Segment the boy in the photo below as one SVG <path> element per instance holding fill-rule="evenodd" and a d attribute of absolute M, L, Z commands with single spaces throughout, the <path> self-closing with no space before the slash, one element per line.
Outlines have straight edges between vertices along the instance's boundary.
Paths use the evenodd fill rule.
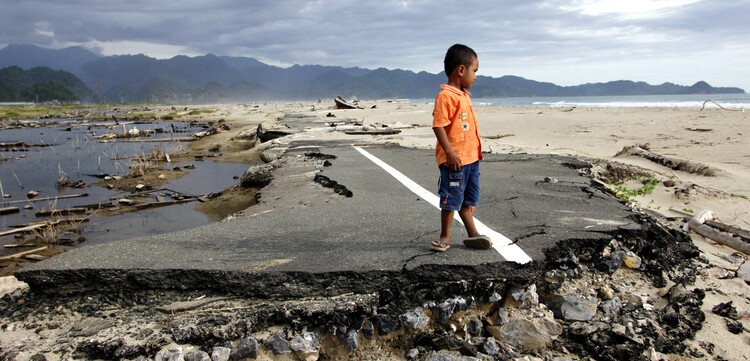
<path fill-rule="evenodd" d="M 479 160 L 483 159 L 477 121 L 468 91 L 475 81 L 478 68 L 478 59 L 476 53 L 466 45 L 456 44 L 448 49 L 444 60 L 445 72 L 448 77 L 448 83 L 441 86 L 441 91 L 436 98 L 433 114 L 433 130 L 437 138 L 436 157 L 440 172 L 439 192 L 441 215 L 441 231 L 440 240 L 431 242 L 431 250 L 445 252 L 450 246 L 451 237 L 450 232 L 454 212 L 458 211 L 469 237 L 463 241 L 465 245 L 472 248 L 487 249 L 493 245 L 488 237 L 479 234 L 474 224 L 472 212 L 478 204 L 480 191 L 479 186 Z"/>

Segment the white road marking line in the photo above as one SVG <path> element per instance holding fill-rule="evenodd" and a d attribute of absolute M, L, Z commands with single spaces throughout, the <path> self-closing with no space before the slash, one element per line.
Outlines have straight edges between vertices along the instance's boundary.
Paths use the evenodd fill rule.
<path fill-rule="evenodd" d="M 494 249 L 504 258 L 508 261 L 524 264 L 532 260 L 524 251 L 511 240 L 505 236 L 491 229 L 476 218 L 474 218 L 475 225 L 480 234 L 487 235 L 492 240 Z M 374 163 L 379 166 L 395 178 L 422 199 L 439 209 L 439 197 L 424 188 L 409 178 L 399 171 L 360 147 L 352 145 L 359 152 Z M 453 217 L 463 224 L 457 211 Z"/>

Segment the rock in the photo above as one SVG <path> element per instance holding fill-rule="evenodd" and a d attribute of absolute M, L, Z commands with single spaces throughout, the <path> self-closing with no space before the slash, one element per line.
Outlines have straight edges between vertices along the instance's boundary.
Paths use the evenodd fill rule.
<path fill-rule="evenodd" d="M 95 318 L 87 318 L 75 323 L 72 327 L 69 334 L 73 337 L 89 337 L 94 335 L 98 333 L 103 330 L 113 327 L 115 324 L 110 320 Z"/>
<path fill-rule="evenodd" d="M 481 331 L 483 326 L 482 321 L 477 318 L 472 316 L 469 321 L 465 326 L 465 328 L 466 332 L 472 335 L 478 335 Z"/>
<path fill-rule="evenodd" d="M 349 331 L 341 335 L 341 339 L 346 343 L 350 350 L 356 350 L 359 346 L 359 337 L 357 331 L 353 329 L 350 329 Z"/>
<path fill-rule="evenodd" d="M 493 336 L 511 346 L 527 351 L 548 346 L 554 340 L 562 333 L 562 327 L 552 318 L 547 316 L 530 320 L 522 317 L 516 318 L 511 318 L 505 326 L 488 326 L 487 329 Z"/>
<path fill-rule="evenodd" d="M 273 166 L 269 164 L 263 164 L 251 167 L 247 169 L 241 178 L 240 183 L 243 187 L 262 187 L 266 185 L 271 182 L 272 176 Z"/>
<path fill-rule="evenodd" d="M 736 276 L 741 279 L 750 284 L 750 261 L 745 261 L 739 268 L 736 273 Z"/>
<path fill-rule="evenodd" d="M 666 180 L 662 183 L 665 187 L 674 187 L 675 185 L 675 181 L 670 179 Z"/>
<path fill-rule="evenodd" d="M 269 163 L 280 158 L 284 155 L 288 148 L 284 147 L 275 147 L 267 149 L 260 153 L 260 157 L 265 163 Z"/>
<path fill-rule="evenodd" d="M 276 355 L 282 355 L 291 354 L 291 350 L 288 342 L 283 332 L 276 332 L 273 336 L 266 340 L 266 347 L 272 351 Z"/>
<path fill-rule="evenodd" d="M 732 305 L 733 301 L 730 301 L 725 303 L 721 303 L 713 307 L 712 310 L 713 313 L 723 317 L 726 317 L 733 320 L 739 320 L 739 315 L 737 309 Z"/>
<path fill-rule="evenodd" d="M 612 300 L 614 297 L 614 291 L 610 287 L 605 285 L 600 288 L 599 288 L 598 292 L 600 297 L 604 300 Z"/>
<path fill-rule="evenodd" d="M 290 342 L 290 347 L 292 351 L 304 353 L 309 353 L 318 352 L 318 347 L 316 344 L 317 338 L 314 334 L 310 332 L 306 332 L 302 337 L 298 336 L 293 338 Z"/>
<path fill-rule="evenodd" d="M 525 291 L 519 288 L 514 286 L 510 288 L 509 295 L 505 300 L 504 307 L 528 309 L 532 308 L 537 306 L 539 302 L 538 295 L 536 291 L 536 285 L 532 283 Z"/>
<path fill-rule="evenodd" d="M 417 307 L 412 311 L 406 313 L 399 316 L 399 320 L 405 324 L 413 329 L 421 329 L 427 326 L 429 322 L 429 319 L 421 307 Z"/>
<path fill-rule="evenodd" d="M 626 250 L 628 251 L 619 251 L 617 254 L 620 259 L 625 266 L 631 269 L 637 269 L 641 267 L 642 259 L 632 251 Z"/>
<path fill-rule="evenodd" d="M 496 325 L 500 326 L 504 325 L 508 322 L 509 318 L 509 313 L 506 309 L 502 308 L 501 307 L 498 311 L 497 319 L 495 323 Z"/>
<path fill-rule="evenodd" d="M 160 180 L 165 180 L 167 179 L 166 175 L 165 175 L 162 173 L 161 173 L 156 177 Z"/>
<path fill-rule="evenodd" d="M 602 258 L 602 260 L 596 265 L 596 269 L 602 272 L 605 272 L 611 274 L 615 272 L 620 268 L 622 264 L 622 260 L 616 255 L 610 255 L 610 256 Z"/>
<path fill-rule="evenodd" d="M 620 296 L 620 297 L 622 301 L 626 302 L 639 307 L 643 305 L 643 298 L 639 295 L 628 294 L 624 294 Z"/>
<path fill-rule="evenodd" d="M 499 354 L 501 350 L 494 337 L 489 337 L 482 345 L 482 351 L 486 354 L 492 356 L 497 355 Z"/>
<path fill-rule="evenodd" d="M 256 358 L 258 354 L 259 348 L 258 341 L 253 337 L 246 337 L 241 340 L 237 347 L 235 351 L 231 353 L 230 358 L 232 360 L 239 360 L 247 358 Z M 217 353 L 216 348 L 213 353 L 215 354 Z"/>
<path fill-rule="evenodd" d="M 317 343 L 318 340 L 316 334 L 309 332 L 305 332 L 302 337 L 297 336 L 293 338 L 290 342 L 290 347 L 300 359 L 305 360 L 317 360 L 319 356 L 319 346 Z"/>
<path fill-rule="evenodd" d="M 461 297 L 456 297 L 458 298 L 449 299 L 443 302 L 432 307 L 433 311 L 437 317 L 438 322 L 443 323 L 447 323 L 452 315 L 456 312 L 460 311 L 464 311 L 469 308 L 467 300 Z"/>
<path fill-rule="evenodd" d="M 408 351 L 407 352 L 405 356 L 407 360 L 412 360 L 416 359 L 419 355 L 419 351 L 417 348 L 413 348 Z"/>
<path fill-rule="evenodd" d="M 594 318 L 598 304 L 597 300 L 593 298 L 590 299 L 576 295 L 556 296 L 546 305 L 554 312 L 555 317 L 564 319 L 570 321 L 588 321 Z"/>
<path fill-rule="evenodd" d="M 375 317 L 377 322 L 379 333 L 382 335 L 387 335 L 399 331 L 401 327 L 400 323 L 396 320 L 387 315 L 378 315 Z"/>
<path fill-rule="evenodd" d="M 726 324 L 729 331 L 730 332 L 734 334 L 739 334 L 743 332 L 744 328 L 742 324 L 738 321 L 729 319 L 726 319 Z"/>
<path fill-rule="evenodd" d="M 185 361 L 212 361 L 211 357 L 206 352 L 202 351 L 197 351 L 189 354 L 185 357 Z"/>
<path fill-rule="evenodd" d="M 605 315 L 609 316 L 620 315 L 622 308 L 622 300 L 618 297 L 616 297 L 611 300 L 605 301 L 601 303 L 600 308 Z"/>
<path fill-rule="evenodd" d="M 154 361 L 183 361 L 183 351 L 181 347 L 179 347 L 174 349 L 164 350 L 159 351 L 154 358 Z"/>
<path fill-rule="evenodd" d="M 373 339 L 375 335 L 374 331 L 374 327 L 373 323 L 369 320 L 367 320 L 363 322 L 361 331 L 363 335 L 367 340 L 371 340 Z"/>
<path fill-rule="evenodd" d="M 228 361 L 230 357 L 231 352 L 231 348 L 223 347 L 219 346 L 214 348 L 211 355 L 211 360 L 214 361 Z M 257 340 L 256 342 L 256 353 L 257 351 Z"/>

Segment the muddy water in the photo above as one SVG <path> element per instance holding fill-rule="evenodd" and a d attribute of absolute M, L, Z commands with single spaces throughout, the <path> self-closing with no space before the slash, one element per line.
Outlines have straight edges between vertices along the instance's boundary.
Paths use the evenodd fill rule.
<path fill-rule="evenodd" d="M 185 147 L 186 143 L 168 142 L 124 142 L 102 143 L 94 136 L 118 131 L 122 133 L 122 123 L 114 129 L 107 129 L 114 124 L 102 123 L 98 125 L 81 125 L 62 124 L 40 128 L 6 129 L 0 131 L 0 143 L 22 141 L 27 144 L 36 144 L 49 146 L 12 149 L 0 148 L 0 180 L 4 194 L 12 196 L 4 202 L 24 200 L 30 190 L 39 191 L 38 198 L 88 193 L 88 197 L 42 201 L 31 203 L 24 202 L 8 204 L 0 202 L 0 207 L 12 206 L 21 208 L 19 213 L 0 216 L 0 232 L 9 230 L 12 226 L 44 220 L 35 216 L 37 210 L 59 209 L 110 201 L 110 197 L 122 197 L 128 194 L 117 190 L 87 185 L 100 181 L 96 174 L 127 174 L 130 163 L 125 157 L 147 154 L 157 145 L 163 152 L 172 152 L 178 147 Z M 105 217 L 94 214 L 84 226 L 82 235 L 86 238 L 86 243 L 97 243 L 179 230 L 211 223 L 205 215 L 194 210 L 196 202 L 151 209 L 115 216 Z M 165 169 L 180 167 L 186 174 L 180 178 L 169 182 L 163 187 L 189 195 L 202 195 L 218 191 L 239 181 L 233 178 L 240 175 L 248 168 L 249 164 L 218 162 L 207 158 L 203 161 L 177 162 L 163 164 Z M 125 124 L 127 131 L 136 127 L 139 131 L 161 129 L 162 133 L 156 133 L 146 139 L 184 137 L 201 130 L 200 126 L 180 122 L 170 123 L 159 122 L 150 124 Z M 58 188 L 55 183 L 62 175 L 72 182 L 80 180 L 88 184 L 83 188 Z M 13 235 L 0 237 L 0 244 L 17 243 Z M 14 253 L 14 250 L 0 249 L 0 255 Z M 195 169 L 184 169 L 187 164 L 195 165 Z M 34 207 L 29 210 L 22 208 L 29 203 Z"/>

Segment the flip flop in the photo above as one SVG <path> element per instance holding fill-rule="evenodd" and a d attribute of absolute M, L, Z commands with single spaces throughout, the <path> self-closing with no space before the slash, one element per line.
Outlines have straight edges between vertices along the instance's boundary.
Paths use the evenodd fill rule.
<path fill-rule="evenodd" d="M 437 240 L 439 241 L 435 241 L 439 244 L 439 246 L 431 245 L 430 249 L 434 251 L 441 252 L 445 252 L 448 248 L 449 250 L 450 246 L 448 243 L 444 242 Z"/>
<path fill-rule="evenodd" d="M 481 249 L 488 249 L 492 247 L 492 243 L 489 237 L 482 235 L 476 235 L 478 236 L 471 237 L 464 239 L 463 244 L 470 248 Z"/>

